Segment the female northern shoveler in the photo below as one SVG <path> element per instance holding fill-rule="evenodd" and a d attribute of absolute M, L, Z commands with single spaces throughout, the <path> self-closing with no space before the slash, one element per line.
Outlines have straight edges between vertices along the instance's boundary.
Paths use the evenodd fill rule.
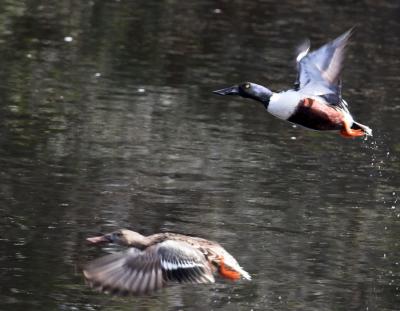
<path fill-rule="evenodd" d="M 83 270 L 84 276 L 91 286 L 102 291 L 123 294 L 145 294 L 166 286 L 169 282 L 192 283 L 215 283 L 213 272 L 217 271 L 223 277 L 233 280 L 238 280 L 241 276 L 247 280 L 251 279 L 250 275 L 242 269 L 236 260 L 221 246 L 217 243 L 200 238 L 171 233 L 162 233 L 151 235 L 147 237 L 133 231 L 123 229 L 101 236 L 86 239 L 92 243 L 106 242 L 129 246 L 129 250 L 104 256 L 89 263 Z"/>
<path fill-rule="evenodd" d="M 298 75 L 294 89 L 276 93 L 263 86 L 247 82 L 213 92 L 220 95 L 237 95 L 261 102 L 271 114 L 281 119 L 315 130 L 340 130 L 341 135 L 345 137 L 354 137 L 367 135 L 372 136 L 372 130 L 366 126 L 354 121 L 348 109 L 346 101 L 342 99 L 340 74 L 342 69 L 345 50 L 352 33 L 352 29 L 311 53 L 308 53 L 310 46 L 309 41 L 300 48 L 297 60 Z"/>

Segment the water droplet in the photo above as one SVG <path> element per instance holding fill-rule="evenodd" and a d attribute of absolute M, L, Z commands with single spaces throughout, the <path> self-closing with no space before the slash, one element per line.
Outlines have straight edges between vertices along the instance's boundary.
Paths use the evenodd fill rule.
<path fill-rule="evenodd" d="M 67 42 L 72 42 L 73 40 L 74 39 L 70 36 L 66 36 L 65 38 L 64 36 L 64 41 Z"/>
<path fill-rule="evenodd" d="M 216 8 L 216 10 L 215 8 L 213 12 L 216 14 L 218 14 L 222 13 L 222 10 L 218 8 Z"/>
<path fill-rule="evenodd" d="M 138 91 L 140 93 L 144 93 L 146 90 L 143 88 L 138 88 L 137 92 Z"/>

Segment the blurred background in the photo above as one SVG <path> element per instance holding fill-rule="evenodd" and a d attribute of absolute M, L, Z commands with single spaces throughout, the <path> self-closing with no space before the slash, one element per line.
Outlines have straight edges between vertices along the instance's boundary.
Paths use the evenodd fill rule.
<path fill-rule="evenodd" d="M 399 203 L 400 67 L 400 1 L 154 1 L 2 0 L 0 6 L 0 310 L 375 310 L 398 310 L 400 305 L 400 207 Z M 131 228 L 145 234 L 167 231 L 191 234 L 218 241 L 253 275 L 253 281 L 234 283 L 219 279 L 215 285 L 172 286 L 148 297 L 114 297 L 94 292 L 85 285 L 81 271 L 82 264 L 113 249 L 87 246 L 85 237 L 123 227 Z M 373 128 L 374 137 L 367 139 L 344 139 L 336 133 L 320 133 L 298 128 L 273 118 L 260 104 L 240 98 L 215 96 L 211 91 L 246 80 L 263 84 L 274 90 L 290 89 L 295 78 L 294 60 L 296 46 L 309 36 L 314 49 L 354 26 L 359 25 L 349 48 L 344 74 L 343 94 L 357 120 Z"/>

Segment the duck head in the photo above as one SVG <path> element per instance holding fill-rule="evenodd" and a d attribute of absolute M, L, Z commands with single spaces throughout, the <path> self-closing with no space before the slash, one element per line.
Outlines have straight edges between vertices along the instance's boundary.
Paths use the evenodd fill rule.
<path fill-rule="evenodd" d="M 270 98 L 273 94 L 273 92 L 267 88 L 263 86 L 254 83 L 248 82 L 243 83 L 219 90 L 213 91 L 213 93 L 220 95 L 237 95 L 246 98 L 250 98 L 254 100 L 258 101 L 262 103 L 266 106 L 268 106 Z"/>
<path fill-rule="evenodd" d="M 137 232 L 125 229 L 121 229 L 101 236 L 87 238 L 87 241 L 93 244 L 104 243 L 114 243 L 119 245 L 136 247 L 137 248 L 143 248 L 147 246 L 149 242 L 149 239 Z"/>

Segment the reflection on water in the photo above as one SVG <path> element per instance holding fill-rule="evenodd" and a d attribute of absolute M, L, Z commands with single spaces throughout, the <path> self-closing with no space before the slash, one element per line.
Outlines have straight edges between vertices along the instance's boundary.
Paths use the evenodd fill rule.
<path fill-rule="evenodd" d="M 398 90 L 399 6 L 389 2 L 355 3 L 349 7 L 325 3 L 312 4 L 237 1 L 233 3 L 208 1 L 156 2 L 93 1 L 89 2 L 6 0 L 2 5 L 0 16 L 0 119 L 1 135 L 0 226 L 1 298 L 3 310 L 41 309 L 52 310 L 132 310 L 132 305 L 139 310 L 267 310 L 397 310 L 400 302 L 398 174 L 399 170 L 398 115 L 400 94 Z M 86 246 L 85 236 L 107 230 L 128 226 L 145 234 L 169 230 L 220 241 L 254 277 L 252 282 L 233 283 L 222 280 L 207 286 L 175 286 L 148 297 L 115 298 L 93 292 L 85 286 L 80 269 L 82 264 L 106 251 Z M 373 128 L 375 136 L 369 140 L 345 140 L 335 134 L 322 134 L 293 127 L 273 118 L 254 102 L 214 97 L 211 90 L 245 80 L 264 83 L 275 89 L 286 89 L 294 79 L 292 64 L 294 46 L 307 35 L 318 45 L 341 33 L 355 23 L 361 24 L 350 48 L 345 73 L 344 94 L 357 118 Z"/>

